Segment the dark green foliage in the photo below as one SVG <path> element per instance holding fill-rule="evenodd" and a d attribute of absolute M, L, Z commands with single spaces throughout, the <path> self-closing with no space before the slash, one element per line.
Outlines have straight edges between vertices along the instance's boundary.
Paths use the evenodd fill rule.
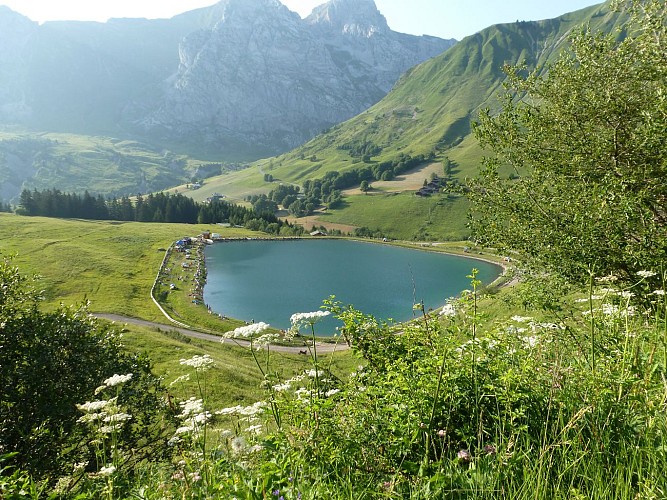
<path fill-rule="evenodd" d="M 125 441 L 142 446 L 135 458 L 140 459 L 148 454 L 159 454 L 154 441 L 162 430 L 164 401 L 158 380 L 151 375 L 148 360 L 129 354 L 122 348 L 118 332 L 94 319 L 85 308 L 59 308 L 48 313 L 39 309 L 39 295 L 34 288 L 35 282 L 24 277 L 5 259 L 0 264 L 0 448 L 0 454 L 15 453 L 7 462 L 40 477 L 68 469 L 72 463 L 89 458 L 86 444 L 81 442 L 76 426 L 77 419 L 81 416 L 75 405 L 90 400 L 103 380 L 117 373 L 133 373 L 133 380 L 121 398 L 132 410 L 136 426 L 126 431 Z"/>
<path fill-rule="evenodd" d="M 269 192 L 268 197 L 277 204 L 282 205 L 286 208 L 288 208 L 290 203 L 294 200 L 300 191 L 300 187 L 295 185 L 285 184 L 280 184 L 278 187 Z"/>
<path fill-rule="evenodd" d="M 667 102 L 664 97 L 667 93 L 667 12 L 664 2 L 635 2 L 633 22 L 626 27 L 627 36 L 620 42 L 613 36 L 583 32 L 573 38 L 571 51 L 563 54 L 545 73 L 526 73 L 519 67 L 508 68 L 508 93 L 503 99 L 503 110 L 497 114 L 487 111 L 481 115 L 475 132 L 483 145 L 494 152 L 495 156 L 486 160 L 482 176 L 470 184 L 473 207 L 472 228 L 481 244 L 519 252 L 534 269 L 557 273 L 573 280 L 585 280 L 589 271 L 599 274 L 612 274 L 629 281 L 642 269 L 662 269 L 667 251 L 667 186 L 664 181 L 667 176 Z M 500 168 L 511 167 L 513 176 L 501 175 Z"/>
<path fill-rule="evenodd" d="M 118 220 L 125 221 L 205 224 L 227 222 L 233 225 L 246 226 L 249 220 L 258 219 L 262 227 L 272 224 L 277 224 L 279 228 L 291 227 L 273 215 L 277 205 L 262 194 L 263 205 L 258 204 L 254 210 L 228 203 L 223 200 L 216 200 L 206 204 L 198 203 L 192 199 L 180 194 L 171 195 L 167 193 L 150 194 L 146 197 L 139 195 L 134 203 L 128 198 L 105 200 L 99 195 L 95 198 L 87 192 L 83 195 L 63 193 L 55 189 L 43 191 L 35 191 L 24 190 L 21 194 L 18 212 L 23 215 L 101 220 Z"/>
<path fill-rule="evenodd" d="M 273 214 L 278 208 L 278 204 L 264 194 L 256 196 L 252 197 L 252 204 L 254 212 L 259 215 L 264 214 Z"/>
<path fill-rule="evenodd" d="M 363 161 L 368 162 L 372 156 L 376 156 L 382 152 L 382 147 L 379 146 L 369 141 L 352 141 L 352 142 L 339 146 L 338 149 L 347 150 L 352 158 L 368 158 Z"/>

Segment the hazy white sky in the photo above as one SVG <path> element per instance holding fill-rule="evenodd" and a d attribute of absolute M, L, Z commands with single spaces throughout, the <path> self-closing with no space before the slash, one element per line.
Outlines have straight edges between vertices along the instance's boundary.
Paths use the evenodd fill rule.
<path fill-rule="evenodd" d="M 375 0 L 379 10 L 384 14 L 390 27 L 396 31 L 420 35 L 426 34 L 448 38 L 460 39 L 493 24 L 521 20 L 536 20 L 550 18 L 591 5 L 601 3 L 601 0 L 466 0 Z M 35 21 L 60 20 L 91 20 L 104 22 L 111 17 L 130 17 L 167 18 L 186 11 L 214 4 L 217 0 L 0 0 L 0 5 L 5 5 Z M 304 17 L 314 8 L 327 0 L 281 0 L 283 4 Z"/>

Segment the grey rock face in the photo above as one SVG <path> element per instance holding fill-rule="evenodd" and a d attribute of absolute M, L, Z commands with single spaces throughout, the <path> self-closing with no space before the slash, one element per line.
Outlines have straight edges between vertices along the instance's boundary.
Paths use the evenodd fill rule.
<path fill-rule="evenodd" d="M 0 123 L 21 124 L 44 130 L 133 135 L 204 146 L 223 153 L 233 145 L 244 144 L 264 152 L 280 152 L 301 144 L 325 128 L 356 115 L 380 100 L 408 68 L 449 48 L 455 41 L 405 35 L 391 31 L 373 0 L 332 0 L 316 9 L 304 20 L 277 0 L 223 0 L 211 7 L 192 11 L 168 20 L 115 19 L 107 23 L 62 22 L 39 25 L 5 8 L 0 8 Z"/>
<path fill-rule="evenodd" d="M 37 24 L 3 6 L 0 6 L 0 57 L 0 122 L 16 122 L 27 118 L 30 114 L 30 107 L 28 103 L 25 88 L 27 77 L 27 60 L 29 56 L 28 47 L 38 28 Z"/>
<path fill-rule="evenodd" d="M 189 35 L 180 45 L 180 68 L 167 89 L 159 111 L 151 115 L 146 126 L 162 128 L 169 134 L 188 135 L 199 133 L 209 142 L 229 138 L 242 142 L 259 143 L 271 150 L 280 151 L 299 145 L 323 129 L 352 117 L 379 101 L 390 89 L 403 72 L 414 65 L 445 50 L 454 42 L 435 38 L 404 35 L 391 31 L 372 0 L 333 0 L 315 9 L 307 19 L 302 20 L 276 0 L 224 0 L 218 4 L 221 16 L 214 26 Z"/>

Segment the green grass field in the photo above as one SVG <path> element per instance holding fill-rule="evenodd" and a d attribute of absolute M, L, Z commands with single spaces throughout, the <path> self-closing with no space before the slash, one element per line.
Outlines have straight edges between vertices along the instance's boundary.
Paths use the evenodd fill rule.
<path fill-rule="evenodd" d="M 153 372 L 163 378 L 166 386 L 170 386 L 169 391 L 179 399 L 187 399 L 196 394 L 197 389 L 193 380 L 188 383 L 170 385 L 176 378 L 192 371 L 180 364 L 180 359 L 187 359 L 197 355 L 210 355 L 216 363 L 209 379 L 207 391 L 212 403 L 215 407 L 233 406 L 240 404 L 250 404 L 265 396 L 265 392 L 260 387 L 262 377 L 249 349 L 239 347 L 229 340 L 222 343 L 191 339 L 166 328 L 160 330 L 129 325 L 124 325 L 123 343 L 131 351 L 140 353 L 147 352 L 153 364 Z M 274 352 L 269 352 L 271 369 L 281 378 L 287 379 L 311 367 L 311 359 L 307 356 Z M 332 374 L 339 377 L 347 376 L 358 365 L 358 359 L 349 351 L 341 351 L 337 353 L 321 355 L 323 366 L 331 370 Z M 266 352 L 261 352 L 256 354 L 261 361 L 266 361 Z"/>
<path fill-rule="evenodd" d="M 395 193 L 370 192 L 366 195 L 350 196 L 345 198 L 345 208 L 330 211 L 320 218 L 329 222 L 344 223 L 376 229 L 393 238 L 409 240 L 423 240 L 458 241 L 466 239 L 469 234 L 466 227 L 468 204 L 464 198 L 455 197 L 450 199 L 441 195 L 425 198 L 416 197 L 413 192 Z"/>
<path fill-rule="evenodd" d="M 69 220 L 19 216 L 10 214 L 0 214 L 0 252 L 6 255 L 16 254 L 15 262 L 24 273 L 37 273 L 41 275 L 47 305 L 74 304 L 89 299 L 91 312 L 115 313 L 157 321 L 167 321 L 150 299 L 150 291 L 165 253 L 164 249 L 176 240 L 185 236 L 194 236 L 211 227 L 195 225 Z M 253 233 L 242 229 L 216 227 L 215 231 L 226 237 L 248 236 Z"/>
<path fill-rule="evenodd" d="M 168 322 L 150 298 L 150 291 L 164 255 L 162 250 L 181 237 L 197 235 L 209 226 L 173 224 L 100 222 L 29 217 L 0 213 L 0 255 L 15 255 L 13 262 L 23 274 L 40 274 L 39 285 L 44 291 L 46 309 L 60 305 L 74 305 L 89 299 L 91 312 L 112 313 L 165 323 L 161 329 L 118 324 L 124 329 L 123 342 L 131 351 L 149 353 L 155 374 L 164 377 L 166 385 L 187 371 L 178 360 L 208 353 L 216 362 L 215 370 L 209 386 L 209 397 L 219 406 L 253 403 L 262 393 L 260 389 L 261 376 L 250 351 L 229 341 L 224 344 L 188 338 L 172 330 Z M 213 322 L 203 307 L 196 307 L 176 297 L 175 308 L 183 321 L 214 330 L 225 330 L 239 325 L 238 321 Z M 289 377 L 309 366 L 309 357 L 297 354 L 271 353 L 271 364 L 282 376 Z M 323 357 L 334 373 L 342 375 L 352 370 L 357 361 L 350 351 Z M 170 388 L 176 397 L 189 398 L 196 389 L 191 383 Z M 254 234 L 242 229 L 216 228 L 224 237 L 245 237 Z"/>

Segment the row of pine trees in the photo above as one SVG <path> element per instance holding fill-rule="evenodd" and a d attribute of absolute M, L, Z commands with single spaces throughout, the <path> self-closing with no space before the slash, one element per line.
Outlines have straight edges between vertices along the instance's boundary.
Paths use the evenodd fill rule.
<path fill-rule="evenodd" d="M 96 197 L 86 191 L 83 195 L 72 193 L 64 193 L 56 189 L 40 190 L 23 190 L 20 196 L 19 206 L 16 211 L 21 215 L 98 220 L 204 224 L 225 222 L 233 225 L 246 226 L 251 220 L 280 228 L 286 224 L 271 213 L 258 213 L 251 209 L 219 200 L 208 203 L 199 203 L 190 198 L 180 194 L 158 193 L 145 196 L 139 195 L 133 200 L 125 196 L 119 199 L 104 199 L 100 194 Z"/>

